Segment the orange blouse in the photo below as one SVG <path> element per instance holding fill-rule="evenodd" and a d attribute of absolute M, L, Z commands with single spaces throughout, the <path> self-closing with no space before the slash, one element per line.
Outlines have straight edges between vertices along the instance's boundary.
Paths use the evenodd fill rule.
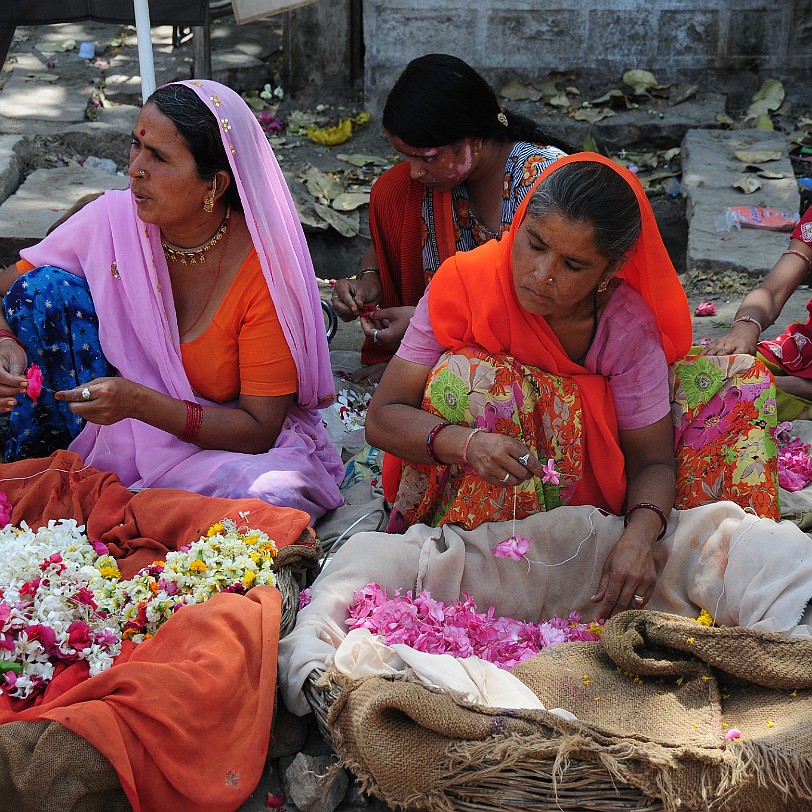
<path fill-rule="evenodd" d="M 204 398 L 221 403 L 236 399 L 241 394 L 252 396 L 280 396 L 297 392 L 297 371 L 264 277 L 256 251 L 251 251 L 242 265 L 208 327 L 202 335 L 192 341 L 181 344 L 183 366 L 194 390 Z M 35 267 L 24 260 L 17 262 L 17 270 L 22 274 Z"/>

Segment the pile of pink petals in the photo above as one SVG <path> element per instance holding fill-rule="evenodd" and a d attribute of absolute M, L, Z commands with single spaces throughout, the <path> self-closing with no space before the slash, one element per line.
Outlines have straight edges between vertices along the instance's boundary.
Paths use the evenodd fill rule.
<path fill-rule="evenodd" d="M 789 491 L 798 491 L 803 489 L 812 482 L 812 459 L 810 455 L 811 445 L 790 434 L 791 423 L 785 422 L 780 424 L 772 431 L 773 437 L 779 448 L 778 455 L 778 478 L 780 487 Z"/>
<path fill-rule="evenodd" d="M 496 617 L 493 606 L 485 613 L 479 613 L 471 596 L 463 594 L 463 599 L 449 604 L 432 599 L 428 592 L 423 592 L 414 597 L 410 591 L 403 595 L 397 589 L 391 598 L 377 583 L 370 583 L 367 587 L 354 593 L 354 601 L 349 607 L 350 617 L 346 622 L 352 629 L 363 628 L 381 636 L 387 645 L 405 644 L 419 651 L 435 654 L 447 654 L 460 658 L 475 656 L 507 669 L 537 654 L 541 649 L 554 644 L 578 641 L 594 641 L 600 638 L 602 627 L 597 624 L 581 624 L 579 615 L 573 612 L 566 618 L 556 617 L 538 624 L 528 623 L 506 617 Z"/>

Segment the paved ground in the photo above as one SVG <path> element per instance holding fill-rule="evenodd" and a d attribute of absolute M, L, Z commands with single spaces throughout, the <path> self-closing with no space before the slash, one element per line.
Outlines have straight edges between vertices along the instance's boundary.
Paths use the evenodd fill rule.
<path fill-rule="evenodd" d="M 129 134 L 140 100 L 136 45 L 132 29 L 93 23 L 20 29 L 0 81 L 0 265 L 14 261 L 18 249 L 41 238 L 48 226 L 85 192 L 124 186 Z M 637 109 L 585 127 L 572 119 L 552 116 L 545 124 L 580 144 L 587 133 L 606 145 L 682 147 L 683 200 L 660 197 L 654 201 L 659 223 L 678 269 L 683 270 L 692 310 L 703 300 L 712 300 L 719 310 L 714 317 L 694 317 L 695 341 L 724 334 L 744 293 L 772 264 L 786 245 L 787 235 L 716 231 L 712 221 L 729 206 L 743 203 L 797 209 L 797 192 L 781 134 L 719 130 L 716 116 L 725 100 L 709 92 L 671 109 Z M 319 183 L 310 170 L 333 174 L 347 189 L 363 192 L 393 154 L 374 121 L 340 148 L 318 147 L 302 136 L 287 134 L 272 141 L 294 192 L 319 276 L 324 279 L 352 274 L 368 241 L 365 206 L 354 220 L 351 211 L 337 224 L 353 236 L 342 236 L 318 214 L 310 183 Z M 237 28 L 228 17 L 212 26 L 214 76 L 245 93 L 276 82 L 282 32 L 274 19 Z M 274 763 L 242 812 L 262 812 L 267 794 L 280 792 L 280 776 L 299 749 L 315 757 L 327 752 L 316 730 L 288 719 L 277 754 L 290 753 Z M 771 163 L 772 174 L 785 177 L 765 179 L 757 195 L 746 197 L 731 186 L 736 179 L 755 172 L 733 156 L 742 146 L 784 149 L 782 159 Z M 188 77 L 192 47 L 173 48 L 170 28 L 153 29 L 158 82 Z M 357 99 L 325 100 L 324 110 L 297 111 L 294 100 L 282 101 L 278 115 L 321 123 L 330 117 L 357 113 Z M 357 323 L 340 327 L 331 349 L 352 354 L 360 348 L 361 334 Z M 806 316 L 807 289 L 796 292 L 774 330 Z M 91 62 L 79 59 L 76 48 L 81 41 L 94 41 L 98 58 Z M 368 800 L 351 789 L 339 810 L 369 806 Z M 114 162 L 113 172 L 88 167 L 88 155 Z M 359 154 L 373 155 L 378 161 L 358 168 L 346 159 Z"/>

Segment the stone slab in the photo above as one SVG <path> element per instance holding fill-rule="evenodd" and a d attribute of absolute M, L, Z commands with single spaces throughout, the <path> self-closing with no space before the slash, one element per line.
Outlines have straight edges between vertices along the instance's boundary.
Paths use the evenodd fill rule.
<path fill-rule="evenodd" d="M 44 238 L 49 227 L 83 196 L 111 189 L 126 189 L 129 184 L 129 177 L 100 170 L 74 166 L 49 169 L 40 169 L 32 173 L 19 188 L 16 193 L 0 205 L 0 240 L 7 239 L 22 240 L 29 244 Z"/>
<path fill-rule="evenodd" d="M 3 89 L 0 99 L 0 132 L 10 133 L 53 132 L 54 128 L 83 121 L 85 112 L 92 88 L 90 84 L 78 86 L 61 83 L 44 83 L 29 80 L 18 72 L 13 72 Z"/>
<path fill-rule="evenodd" d="M 579 147 L 583 146 L 585 138 L 590 135 L 595 139 L 601 149 L 619 150 L 643 146 L 647 149 L 668 149 L 680 145 L 687 132 L 692 129 L 716 129 L 720 127 L 715 117 L 725 110 L 727 102 L 724 95 L 712 92 L 702 92 L 680 104 L 641 104 L 632 110 L 618 110 L 612 115 L 591 124 L 585 121 L 578 121 L 563 113 L 554 111 L 547 105 L 528 102 L 512 103 L 503 101 L 504 105 L 526 115 L 536 121 L 552 135 L 557 136 Z"/>
<path fill-rule="evenodd" d="M 23 136 L 8 135 L 0 137 L 0 204 L 15 192 L 20 183 L 22 169 L 20 159 L 15 149 L 23 140 Z"/>
<path fill-rule="evenodd" d="M 687 216 L 689 225 L 687 259 L 687 273 L 734 271 L 759 276 L 765 275 L 788 244 L 788 234 L 754 229 L 717 231 L 714 218 L 724 214 L 728 206 L 741 205 L 798 212 L 800 197 L 787 152 L 786 138 L 782 133 L 759 130 L 717 131 L 693 130 L 687 133 L 682 145 L 682 193 L 687 199 Z M 761 149 L 780 150 L 782 159 L 762 164 L 763 168 L 787 176 L 777 180 L 759 179 L 763 188 L 746 195 L 732 185 L 737 179 L 757 173 L 746 171 L 735 155 L 735 151 Z"/>

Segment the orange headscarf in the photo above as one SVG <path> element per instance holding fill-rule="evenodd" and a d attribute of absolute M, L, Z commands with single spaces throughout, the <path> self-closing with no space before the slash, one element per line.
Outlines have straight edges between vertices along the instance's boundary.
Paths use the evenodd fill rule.
<path fill-rule="evenodd" d="M 575 378 L 581 393 L 585 455 L 584 476 L 570 504 L 591 504 L 621 513 L 626 491 L 624 456 L 620 447 L 613 400 L 606 380 L 571 360 L 543 317 L 533 315 L 520 306 L 514 290 L 511 256 L 514 241 L 535 187 L 565 164 L 587 161 L 602 163 L 617 172 L 635 193 L 643 220 L 640 236 L 620 275 L 643 297 L 656 316 L 668 364 L 685 355 L 691 346 L 692 328 L 688 301 L 658 231 L 652 208 L 639 182 L 631 172 L 597 153 L 584 153 L 558 159 L 543 172 L 515 215 L 510 232 L 498 242 L 492 241 L 470 252 L 456 254 L 440 267 L 429 289 L 429 312 L 433 332 L 440 343 L 451 351 L 475 345 L 492 354 L 509 354 L 524 364 L 553 374 Z"/>

